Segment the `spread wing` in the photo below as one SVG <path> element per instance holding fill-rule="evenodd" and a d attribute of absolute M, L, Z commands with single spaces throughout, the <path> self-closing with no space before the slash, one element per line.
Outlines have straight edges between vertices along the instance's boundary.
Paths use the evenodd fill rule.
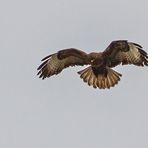
<path fill-rule="evenodd" d="M 50 76 L 59 74 L 62 70 L 70 66 L 81 65 L 81 66 L 89 64 L 88 57 L 86 53 L 80 50 L 72 48 L 68 49 L 61 50 L 54 54 L 48 56 L 41 60 L 44 62 L 39 66 L 37 70 L 39 70 L 38 74 L 36 74 L 40 76 L 38 77 L 44 79 L 47 77 L 51 77 Z"/>
<path fill-rule="evenodd" d="M 148 54 L 143 50 L 141 45 L 135 43 L 129 42 L 128 42 L 124 40 L 125 41 L 116 41 L 112 42 L 109 46 L 104 52 L 104 54 L 107 58 L 106 57 L 108 65 L 108 66 L 112 67 L 116 66 L 121 63 L 123 64 L 121 65 L 129 64 L 133 64 L 139 66 L 148 66 Z"/>

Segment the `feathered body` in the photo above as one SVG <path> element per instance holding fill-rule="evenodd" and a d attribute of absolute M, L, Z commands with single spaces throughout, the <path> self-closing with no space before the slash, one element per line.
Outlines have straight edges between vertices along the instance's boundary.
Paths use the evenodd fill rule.
<path fill-rule="evenodd" d="M 84 82 L 88 83 L 88 85 L 92 85 L 94 88 L 98 88 L 103 89 L 112 87 L 116 85 L 120 79 L 122 75 L 112 69 L 114 67 L 121 64 L 123 65 L 128 64 L 133 64 L 137 66 L 148 66 L 148 54 L 143 50 L 141 45 L 134 43 L 129 42 L 126 40 L 117 40 L 119 41 L 114 41 L 102 52 L 97 53 L 93 52 L 88 54 L 80 50 L 74 48 L 64 49 L 57 52 L 42 59 L 43 62 L 38 68 L 39 71 L 38 74 L 40 78 L 44 79 L 53 75 L 58 74 L 64 69 L 70 66 L 74 66 L 78 65 L 82 66 L 85 65 L 89 65 L 89 67 L 88 67 L 83 70 L 78 72 L 79 75 L 80 73 L 80 78 L 82 78 Z"/>

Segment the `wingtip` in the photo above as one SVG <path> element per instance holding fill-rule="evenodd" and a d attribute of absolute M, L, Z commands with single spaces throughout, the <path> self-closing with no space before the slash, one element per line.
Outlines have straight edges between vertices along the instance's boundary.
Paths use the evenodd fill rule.
<path fill-rule="evenodd" d="M 140 44 L 132 42 L 128 42 L 140 48 L 143 48 Z"/>
<path fill-rule="evenodd" d="M 54 55 L 55 54 L 50 54 L 52 55 L 49 55 L 43 58 L 41 61 L 44 61 Z"/>

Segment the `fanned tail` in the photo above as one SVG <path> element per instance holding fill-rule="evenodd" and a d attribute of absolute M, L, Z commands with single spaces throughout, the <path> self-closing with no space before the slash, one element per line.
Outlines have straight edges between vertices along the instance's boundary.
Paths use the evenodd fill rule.
<path fill-rule="evenodd" d="M 78 72 L 79 75 L 80 73 L 80 78 L 82 78 L 84 82 L 86 82 L 89 86 L 93 86 L 95 88 L 106 89 L 106 88 L 110 89 L 108 88 L 113 87 L 117 84 L 118 84 L 118 81 L 120 81 L 120 77 L 123 76 L 119 73 L 110 68 L 106 68 L 107 72 L 107 75 L 103 74 L 105 73 L 101 74 L 95 75 L 93 71 L 91 66 L 89 67 L 88 67 L 83 70 Z"/>

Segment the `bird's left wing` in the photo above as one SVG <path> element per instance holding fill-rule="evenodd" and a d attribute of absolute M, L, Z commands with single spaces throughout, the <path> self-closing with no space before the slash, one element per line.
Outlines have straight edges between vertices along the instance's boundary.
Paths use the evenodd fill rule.
<path fill-rule="evenodd" d="M 123 64 L 121 65 L 129 64 L 133 64 L 139 66 L 148 66 L 148 56 L 147 52 L 145 52 L 142 48 L 142 46 L 136 43 L 129 42 L 125 41 L 115 41 L 111 43 L 108 48 L 104 51 L 104 55 L 105 55 L 108 62 L 108 65 L 111 67 L 113 67 L 121 63 Z"/>
<path fill-rule="evenodd" d="M 115 57 L 115 59 L 116 59 L 122 62 L 122 65 L 129 64 L 133 64 L 139 66 L 148 66 L 148 56 L 147 52 L 146 52 L 143 50 L 141 45 L 134 43 L 129 42 L 128 44 L 129 48 L 129 51 L 125 52 L 120 51 L 120 53 L 119 51 Z"/>
<path fill-rule="evenodd" d="M 80 65 L 82 65 L 80 66 L 89 64 L 88 57 L 86 53 L 80 50 L 72 48 L 68 49 L 66 49 L 58 51 L 58 52 L 48 56 L 41 60 L 44 62 L 39 66 L 37 70 L 39 70 L 38 74 L 36 74 L 40 76 L 39 77 L 43 79 L 47 77 L 51 77 L 50 76 L 59 74 L 62 70 L 70 66 Z"/>

